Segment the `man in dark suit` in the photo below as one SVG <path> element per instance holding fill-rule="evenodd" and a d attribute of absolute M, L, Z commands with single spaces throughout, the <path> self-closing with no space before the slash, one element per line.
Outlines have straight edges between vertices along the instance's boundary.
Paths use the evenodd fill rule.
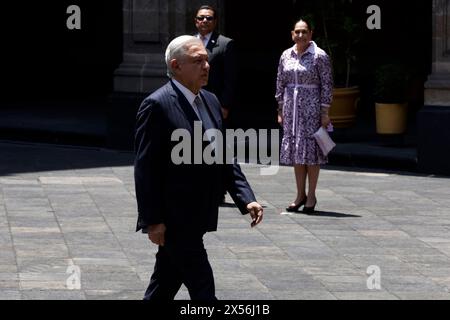
<path fill-rule="evenodd" d="M 236 97 L 237 65 L 235 49 L 233 40 L 222 35 L 215 31 L 218 23 L 218 14 L 216 9 L 208 5 L 202 5 L 198 10 L 195 19 L 195 23 L 198 33 L 196 36 L 201 39 L 208 52 L 210 68 L 209 80 L 208 85 L 204 88 L 216 94 L 221 104 L 223 118 L 227 120 L 230 109 L 236 105 Z"/>
<path fill-rule="evenodd" d="M 135 181 L 138 210 L 137 232 L 142 229 L 153 243 L 159 245 L 153 274 L 144 298 L 150 300 L 170 300 L 174 298 L 182 284 L 186 285 L 192 300 L 215 300 L 215 291 L 213 274 L 203 242 L 203 235 L 207 232 L 217 230 L 218 209 L 224 184 L 242 214 L 250 213 L 252 220 L 251 227 L 257 225 L 263 218 L 263 209 L 256 201 L 253 193 L 239 165 L 235 162 L 222 164 L 216 163 L 208 165 L 203 160 L 199 165 L 190 160 L 177 166 L 173 151 L 178 141 L 173 141 L 172 133 L 176 130 L 183 130 L 195 138 L 195 130 L 201 120 L 202 132 L 211 129 L 223 130 L 220 104 L 215 95 L 201 88 L 207 83 L 209 68 L 207 52 L 199 39 L 192 36 L 181 36 L 171 42 L 166 51 L 166 62 L 170 81 L 144 100 L 138 112 L 135 141 Z"/>

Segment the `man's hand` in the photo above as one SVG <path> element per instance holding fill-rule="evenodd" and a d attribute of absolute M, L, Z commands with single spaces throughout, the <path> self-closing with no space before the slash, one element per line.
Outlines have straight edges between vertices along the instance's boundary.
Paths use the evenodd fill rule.
<path fill-rule="evenodd" d="M 252 219 L 251 227 L 253 227 L 260 223 L 262 221 L 263 217 L 263 209 L 261 205 L 260 204 L 256 202 L 253 202 L 247 205 L 247 209 L 249 212 Z"/>
<path fill-rule="evenodd" d="M 157 245 L 164 246 L 165 240 L 165 236 L 166 226 L 163 224 L 158 224 L 154 225 L 150 225 L 148 229 L 148 237 L 152 243 L 156 244 Z"/>

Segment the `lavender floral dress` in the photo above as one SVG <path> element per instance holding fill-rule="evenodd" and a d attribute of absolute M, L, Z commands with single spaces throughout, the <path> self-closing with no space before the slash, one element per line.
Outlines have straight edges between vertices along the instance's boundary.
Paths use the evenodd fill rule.
<path fill-rule="evenodd" d="M 320 113 L 321 107 L 329 107 L 332 100 L 333 81 L 331 65 L 328 55 L 312 41 L 307 50 L 300 57 L 295 50 L 296 46 L 284 51 L 280 59 L 278 70 L 276 93 L 275 97 L 279 106 L 283 106 L 283 136 L 281 148 L 280 163 L 287 165 L 301 164 L 306 165 L 318 165 L 327 163 L 328 159 L 324 156 L 314 138 L 313 133 L 321 127 L 321 117 Z"/>

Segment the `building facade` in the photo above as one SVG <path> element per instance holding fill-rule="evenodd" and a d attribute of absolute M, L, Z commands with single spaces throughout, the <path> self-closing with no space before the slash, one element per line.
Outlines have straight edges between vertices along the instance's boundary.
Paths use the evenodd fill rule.
<path fill-rule="evenodd" d="M 256 127 L 277 128 L 274 96 L 276 69 L 281 52 L 291 45 L 290 32 L 293 22 L 306 11 L 312 1 L 282 0 L 271 2 L 222 0 L 210 1 L 192 0 L 60 0 L 58 4 L 24 3 L 6 4 L 4 9 L 11 14 L 1 31 L 7 49 L 2 52 L 4 67 L 3 76 L 8 80 L 3 86 L 4 95 L 0 102 L 0 109 L 36 106 L 37 111 L 43 104 L 61 108 L 70 105 L 88 114 L 96 106 L 105 112 L 107 118 L 106 143 L 109 147 L 130 148 L 133 135 L 135 112 L 144 97 L 167 81 L 164 59 L 164 50 L 170 40 L 179 35 L 194 33 L 194 17 L 196 9 L 204 3 L 214 5 L 220 13 L 219 30 L 235 40 L 239 51 L 239 105 L 232 115 L 233 126 L 245 128 Z M 450 173 L 450 104 L 450 0 L 393 1 L 381 0 L 354 0 L 352 14 L 363 27 L 368 17 L 367 8 L 375 4 L 381 8 L 381 30 L 364 30 L 359 47 L 358 72 L 362 93 L 359 116 L 371 122 L 374 116 L 371 90 L 374 65 L 385 61 L 406 63 L 414 72 L 414 82 L 410 90 L 410 120 L 412 124 L 409 134 L 417 148 L 419 169 L 424 172 Z M 73 14 L 67 9 L 74 4 L 80 8 L 81 29 L 69 29 L 66 24 Z"/>

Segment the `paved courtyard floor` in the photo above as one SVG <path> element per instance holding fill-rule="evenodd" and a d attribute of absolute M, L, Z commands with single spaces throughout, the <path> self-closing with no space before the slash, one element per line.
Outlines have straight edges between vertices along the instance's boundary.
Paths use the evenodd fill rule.
<path fill-rule="evenodd" d="M 281 167 L 275 176 L 260 175 L 261 165 L 243 165 L 243 169 L 260 202 L 265 208 L 264 221 L 252 230 L 248 216 L 241 216 L 228 197 L 228 204 L 220 208 L 219 231 L 205 235 L 205 243 L 215 275 L 218 299 L 298 300 L 308 299 L 450 299 L 450 179 L 446 178 L 325 167 L 319 178 L 317 214 L 287 214 L 282 210 L 295 198 L 295 184 L 292 167 Z M 156 249 L 142 233 L 135 233 L 136 211 L 132 162 L 133 154 L 105 150 L 7 142 L 0 142 L 0 299 L 142 299 L 152 271 Z M 188 299 L 189 295 L 183 286 L 176 299 Z"/>

